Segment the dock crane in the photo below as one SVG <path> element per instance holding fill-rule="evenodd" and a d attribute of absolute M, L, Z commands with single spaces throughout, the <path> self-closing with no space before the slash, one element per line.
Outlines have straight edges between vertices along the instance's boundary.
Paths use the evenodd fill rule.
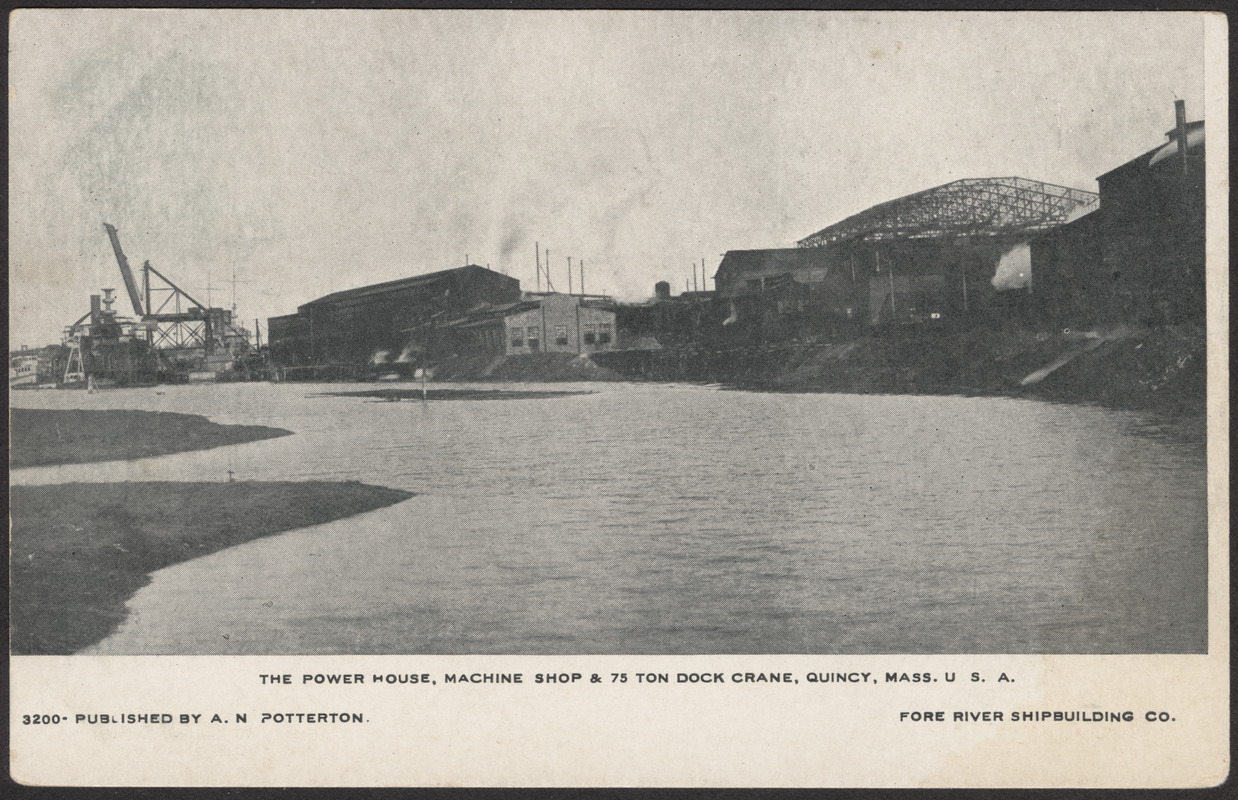
<path fill-rule="evenodd" d="M 226 358 L 249 349 L 248 334 L 234 326 L 232 312 L 227 309 L 207 307 L 146 261 L 142 268 L 142 292 L 121 246 L 117 229 L 111 224 L 104 222 L 131 304 L 146 330 L 147 342 L 160 353 L 161 360 L 184 364 L 191 370 L 210 369 L 217 353 Z M 152 275 L 156 280 L 156 285 L 152 285 Z M 162 295 L 156 303 L 156 295 Z"/>
<path fill-rule="evenodd" d="M 103 222 L 105 229 L 110 239 L 135 315 L 140 318 L 149 313 L 149 307 L 143 310 L 142 298 L 140 294 L 130 266 L 121 246 L 116 228 L 108 223 Z"/>

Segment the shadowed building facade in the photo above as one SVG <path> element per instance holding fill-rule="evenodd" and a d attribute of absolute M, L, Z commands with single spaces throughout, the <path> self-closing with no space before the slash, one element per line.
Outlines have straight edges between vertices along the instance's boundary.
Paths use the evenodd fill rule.
<path fill-rule="evenodd" d="M 431 327 L 435 321 L 455 318 L 482 304 L 510 303 L 520 298 L 519 280 L 477 265 L 467 266 L 333 293 L 300 306 L 296 314 L 269 318 L 269 337 L 272 359 L 277 364 L 286 366 L 327 364 L 364 365 L 379 360 L 395 361 L 408 346 L 410 331 Z"/>

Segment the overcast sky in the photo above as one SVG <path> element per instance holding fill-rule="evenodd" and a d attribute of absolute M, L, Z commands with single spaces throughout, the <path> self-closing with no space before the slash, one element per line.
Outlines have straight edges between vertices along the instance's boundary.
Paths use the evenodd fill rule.
<path fill-rule="evenodd" d="M 475 262 L 506 272 L 534 289 L 534 240 L 549 250 L 555 288 L 567 290 L 567 256 L 585 260 L 586 290 L 644 300 L 660 278 L 681 289 L 703 257 L 710 276 L 727 249 L 783 247 L 870 205 L 960 178 L 1016 175 L 1096 191 L 1096 176 L 1164 141 L 1176 98 L 1185 99 L 1190 120 L 1203 116 L 1203 17 L 1185 14 L 992 14 L 719 12 L 259 11 L 36 10 L 16 13 L 10 20 L 10 328 L 13 345 L 53 343 L 103 286 L 124 290 L 102 222 L 114 224 L 133 267 L 146 260 L 204 301 L 229 306 L 235 271 L 237 312 L 247 325 L 333 291 Z"/>

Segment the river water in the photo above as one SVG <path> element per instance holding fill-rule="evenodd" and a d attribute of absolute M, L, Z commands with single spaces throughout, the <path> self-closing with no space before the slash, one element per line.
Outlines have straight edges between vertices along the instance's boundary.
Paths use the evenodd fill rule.
<path fill-rule="evenodd" d="M 593 394 L 553 398 L 389 403 L 311 393 L 367 388 L 353 385 L 223 384 L 83 393 L 14 392 L 14 406 L 128 408 L 204 414 L 215 421 L 287 427 L 296 435 L 236 446 L 127 462 L 16 470 L 12 483 L 123 480 L 228 480 L 355 480 L 415 491 L 415 498 L 378 511 L 252 542 L 159 571 L 129 602 L 130 617 L 115 634 L 87 652 L 103 654 L 299 654 L 1110 653 L 1205 652 L 1207 551 L 1205 448 L 1136 413 L 1002 398 L 757 393 L 667 384 L 493 385 L 478 388 L 585 389 Z"/>

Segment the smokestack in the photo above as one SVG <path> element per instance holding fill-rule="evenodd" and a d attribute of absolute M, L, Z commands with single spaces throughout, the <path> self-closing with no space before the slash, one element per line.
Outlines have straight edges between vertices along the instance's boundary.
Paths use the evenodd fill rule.
<path fill-rule="evenodd" d="M 101 299 L 100 295 L 90 295 L 90 317 L 92 326 L 100 324 L 101 320 Z"/>
<path fill-rule="evenodd" d="M 1176 133 L 1178 154 L 1181 161 L 1183 178 L 1187 176 L 1188 167 L 1187 162 L 1187 136 L 1185 106 L 1185 100 L 1175 100 Z"/>
<path fill-rule="evenodd" d="M 670 300 L 670 284 L 666 281 L 660 281 L 655 284 L 655 297 L 659 300 Z"/>

